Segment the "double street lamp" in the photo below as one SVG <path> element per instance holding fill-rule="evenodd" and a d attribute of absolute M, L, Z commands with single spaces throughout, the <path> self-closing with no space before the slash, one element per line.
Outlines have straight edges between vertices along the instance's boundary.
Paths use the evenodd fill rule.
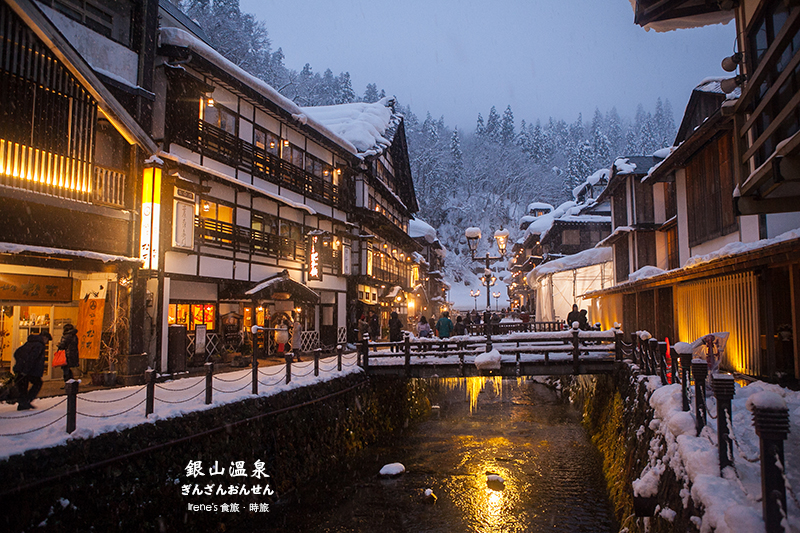
<path fill-rule="evenodd" d="M 501 293 L 499 292 L 493 292 L 492 295 L 496 300 L 496 312 L 499 312 L 499 298 L 501 295 Z"/>
<path fill-rule="evenodd" d="M 484 320 L 487 343 L 486 351 L 492 350 L 491 337 L 491 324 L 490 309 L 491 311 L 490 299 L 492 294 L 491 287 L 496 281 L 496 277 L 492 275 L 490 267 L 492 262 L 498 261 L 504 258 L 509 235 L 509 231 L 502 228 L 494 232 L 494 238 L 497 244 L 498 250 L 500 255 L 492 257 L 487 250 L 485 258 L 476 258 L 475 254 L 481 237 L 481 228 L 473 227 L 465 229 L 465 235 L 473 261 L 485 261 L 485 266 L 484 275 L 480 278 L 486 289 L 486 309 L 484 313 Z"/>
<path fill-rule="evenodd" d="M 470 290 L 470 294 L 474 299 L 474 305 L 475 305 L 474 309 L 477 310 L 477 299 L 480 295 L 480 290 L 478 289 L 476 290 Z"/>

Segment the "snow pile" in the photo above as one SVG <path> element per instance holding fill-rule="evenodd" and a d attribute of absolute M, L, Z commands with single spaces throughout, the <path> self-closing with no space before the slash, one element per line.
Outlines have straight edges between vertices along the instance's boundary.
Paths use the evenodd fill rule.
<path fill-rule="evenodd" d="M 62 256 L 77 257 L 102 261 L 103 263 L 116 262 L 127 262 L 140 264 L 144 263 L 142 259 L 129 257 L 106 254 L 84 250 L 74 250 L 58 248 L 36 246 L 4 242 L 0 242 L 0 253 L 16 254 L 27 253 L 31 253 L 40 254 L 48 256 Z"/>
<path fill-rule="evenodd" d="M 528 204 L 527 208 L 528 214 L 532 214 L 536 211 L 542 211 L 551 212 L 555 209 L 551 204 L 542 202 L 533 202 Z"/>
<path fill-rule="evenodd" d="M 733 400 L 731 421 L 733 430 L 735 468 L 727 468 L 720 477 L 716 432 L 716 407 L 714 397 L 709 397 L 709 421 L 701 434 L 697 437 L 693 412 L 682 412 L 681 385 L 656 386 L 648 401 L 654 410 L 654 418 L 649 427 L 656 432 L 649 444 L 649 463 L 633 483 L 634 493 L 639 496 L 655 496 L 658 492 L 659 482 L 666 469 L 670 468 L 685 487 L 681 492 L 685 507 L 690 496 L 703 516 L 691 518 L 701 532 L 744 533 L 764 530 L 761 506 L 761 488 L 759 454 L 759 439 L 755 433 L 748 407 L 756 406 L 774 409 L 789 408 L 791 431 L 785 444 L 786 481 L 793 489 L 800 485 L 800 393 L 762 382 L 755 382 L 743 387 L 736 383 L 736 394 Z M 787 497 L 789 529 L 793 531 L 800 529 L 800 511 L 787 490 Z M 673 521 L 676 514 L 671 510 L 661 517 Z M 691 349 L 691 344 L 674 348 Z"/>
<path fill-rule="evenodd" d="M 475 238 L 480 239 L 481 237 L 481 229 L 477 227 L 470 227 L 465 230 L 465 235 L 467 239 Z"/>
<path fill-rule="evenodd" d="M 529 282 L 548 274 L 579 268 L 612 261 L 613 257 L 611 248 L 591 248 L 578 253 L 563 257 L 540 265 L 532 270 L 528 275 Z"/>
<path fill-rule="evenodd" d="M 483 353 L 476 357 L 474 363 L 479 370 L 499 370 L 501 367 L 501 355 L 497 349 L 494 349 L 489 352 Z"/>
<path fill-rule="evenodd" d="M 658 268 L 654 266 L 645 266 L 630 274 L 628 278 L 629 281 L 636 281 L 641 279 L 645 279 L 659 275 L 665 273 L 666 271 L 662 269 Z"/>
<path fill-rule="evenodd" d="M 398 476 L 405 473 L 405 466 L 401 463 L 397 462 L 384 465 L 380 470 L 379 475 L 385 477 L 393 477 Z"/>
<path fill-rule="evenodd" d="M 424 238 L 427 242 L 431 244 L 437 240 L 437 233 L 435 229 L 427 223 L 420 219 L 413 217 L 409 220 L 408 227 L 408 235 L 412 238 Z"/>

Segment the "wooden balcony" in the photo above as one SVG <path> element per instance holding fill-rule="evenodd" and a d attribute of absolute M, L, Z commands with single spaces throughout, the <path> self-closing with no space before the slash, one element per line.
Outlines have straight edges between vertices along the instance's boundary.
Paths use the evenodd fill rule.
<path fill-rule="evenodd" d="M 125 208 L 126 174 L 117 170 L 106 168 L 73 158 L 37 149 L 0 138 L 0 185 L 73 201 L 102 205 L 119 208 Z"/>
<path fill-rule="evenodd" d="M 797 211 L 800 198 L 800 92 L 800 49 L 796 44 L 800 30 L 800 7 L 792 7 L 787 18 L 769 46 L 752 66 L 736 108 L 735 122 L 739 160 L 738 168 L 741 197 L 736 201 L 740 214 L 749 214 Z M 747 51 L 751 56 L 763 52 L 752 49 Z"/>
<path fill-rule="evenodd" d="M 287 189 L 326 204 L 346 210 L 352 204 L 339 186 L 293 165 L 271 153 L 202 120 L 198 120 L 195 133 L 182 136 L 173 141 L 194 151 Z"/>

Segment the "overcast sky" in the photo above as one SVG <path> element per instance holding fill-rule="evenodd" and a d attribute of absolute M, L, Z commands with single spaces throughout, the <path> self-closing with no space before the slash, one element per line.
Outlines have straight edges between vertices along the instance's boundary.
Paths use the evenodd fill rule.
<path fill-rule="evenodd" d="M 633 12 L 628 0 L 304 0 L 241 0 L 241 10 L 253 14 L 266 23 L 274 50 L 282 46 L 287 67 L 299 71 L 306 62 L 316 71 L 350 72 L 355 92 L 360 95 L 371 81 L 423 119 L 428 111 L 437 118 L 444 114 L 446 125 L 472 130 L 479 112 L 485 117 L 493 104 L 501 114 L 510 103 L 517 123 L 552 117 L 573 122 L 581 112 L 585 123 L 590 121 L 596 107 L 604 112 L 615 105 L 622 116 L 632 118 L 639 103 L 652 113 L 657 96 L 670 100 L 678 123 L 692 89 L 707 76 L 726 76 L 719 65 L 722 58 L 733 53 L 735 23 L 664 33 L 648 32 L 633 23 Z"/>

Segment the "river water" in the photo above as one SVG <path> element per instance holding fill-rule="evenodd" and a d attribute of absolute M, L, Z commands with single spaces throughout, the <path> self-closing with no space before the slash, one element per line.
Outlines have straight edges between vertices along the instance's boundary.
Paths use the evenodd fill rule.
<path fill-rule="evenodd" d="M 606 492 L 601 459 L 580 424 L 580 412 L 547 386 L 533 381 L 471 378 L 468 386 L 466 380 L 443 380 L 433 386 L 432 403 L 436 406 L 429 418 L 403 434 L 402 438 L 366 449 L 351 464 L 328 473 L 323 480 L 296 494 L 291 504 L 277 506 L 253 530 L 299 532 L 412 532 L 605 532 L 618 530 Z M 382 479 L 377 476 L 383 464 L 401 462 L 407 471 L 397 479 Z M 435 504 L 426 503 L 422 494 L 429 487 L 437 497 Z M 487 483 L 489 472 L 502 476 L 505 484 Z M 467 388 L 472 388 L 472 406 L 469 402 Z"/>

